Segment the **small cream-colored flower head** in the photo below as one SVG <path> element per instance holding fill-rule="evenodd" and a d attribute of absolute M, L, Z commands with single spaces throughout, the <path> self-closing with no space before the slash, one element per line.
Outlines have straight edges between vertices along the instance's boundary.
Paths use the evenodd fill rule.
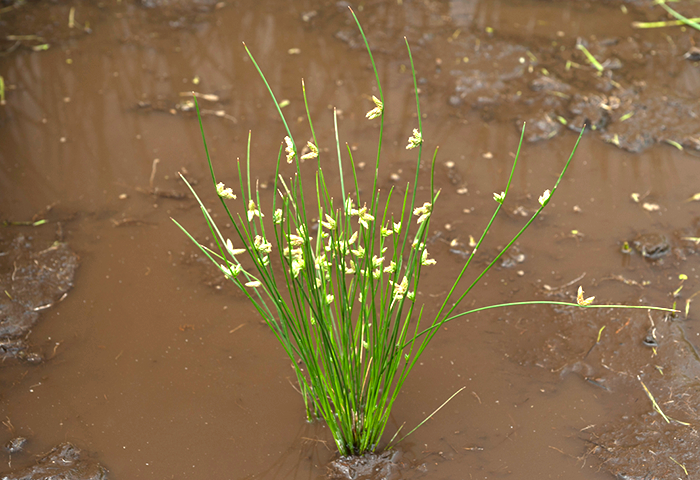
<path fill-rule="evenodd" d="M 346 274 L 352 274 L 356 273 L 355 264 L 351 261 L 349 265 L 346 266 L 345 271 Z"/>
<path fill-rule="evenodd" d="M 263 284 L 259 281 L 255 280 L 256 281 L 250 281 L 246 283 L 245 284 L 246 287 L 256 288 L 261 286 Z"/>
<path fill-rule="evenodd" d="M 336 226 L 336 222 L 335 219 L 327 214 L 325 214 L 326 222 L 321 222 L 322 226 L 329 230 L 334 230 Z"/>
<path fill-rule="evenodd" d="M 422 258 L 421 262 L 424 266 L 428 265 L 432 265 L 436 264 L 436 260 L 434 259 L 429 259 L 428 257 L 428 253 L 427 249 L 425 250 L 424 250 L 422 254 Z"/>
<path fill-rule="evenodd" d="M 382 226 L 381 228 L 380 235 L 383 237 L 387 237 L 393 234 L 394 233 L 392 229 L 391 231 L 391 228 Z"/>
<path fill-rule="evenodd" d="M 233 192 L 231 188 L 226 188 L 224 184 L 222 183 L 217 183 L 216 188 L 217 193 L 220 198 L 227 199 L 236 199 L 236 195 Z"/>
<path fill-rule="evenodd" d="M 265 238 L 260 236 L 261 235 L 256 235 L 254 242 L 255 247 L 258 252 L 263 255 L 270 255 L 272 248 L 271 242 L 270 244 Z"/>
<path fill-rule="evenodd" d="M 285 147 L 286 157 L 287 163 L 290 164 L 292 163 L 296 155 L 294 148 L 294 144 L 289 136 L 286 136 L 284 140 L 285 140 L 286 148 Z"/>
<path fill-rule="evenodd" d="M 276 224 L 281 224 L 283 215 L 282 213 L 282 209 L 277 208 L 273 214 L 273 223 Z"/>
<path fill-rule="evenodd" d="M 237 249 L 234 248 L 231 239 L 227 239 L 226 242 L 226 248 L 229 254 L 233 257 L 235 257 L 246 252 L 246 249 L 241 248 Z"/>
<path fill-rule="evenodd" d="M 369 227 L 369 222 L 374 221 L 374 216 L 373 216 L 367 212 L 367 207 L 365 206 L 358 211 L 358 220 L 359 224 L 363 226 L 366 229 L 370 228 Z"/>
<path fill-rule="evenodd" d="M 329 304 L 333 303 L 334 299 L 334 295 L 330 294 L 326 295 L 326 304 L 327 304 L 331 305 Z"/>
<path fill-rule="evenodd" d="M 247 215 L 248 221 L 252 221 L 252 220 L 255 216 L 259 217 L 259 218 L 264 216 L 259 210 L 254 202 L 251 198 L 248 205 L 248 208 Z"/>
<path fill-rule="evenodd" d="M 405 275 L 400 283 L 396 282 L 392 282 L 393 287 L 394 287 L 392 303 L 390 309 L 396 301 L 400 301 L 406 294 L 408 289 L 408 280 Z"/>
<path fill-rule="evenodd" d="M 290 234 L 289 237 L 288 241 L 293 247 L 297 247 L 301 246 L 304 242 L 304 240 L 301 236 L 293 234 Z"/>
<path fill-rule="evenodd" d="M 396 270 L 396 263 L 393 261 L 391 261 L 389 265 L 384 268 L 384 272 L 387 273 L 394 273 Z"/>
<path fill-rule="evenodd" d="M 358 215 L 358 210 L 354 208 L 354 203 L 352 199 L 353 198 L 348 197 L 345 202 L 344 208 L 345 210 L 346 215 L 351 216 Z"/>
<path fill-rule="evenodd" d="M 592 304 L 595 299 L 595 296 L 587 297 L 589 298 L 584 299 L 584 294 L 583 290 L 581 286 L 579 286 L 577 296 L 577 304 L 580 306 L 587 306 L 591 304 Z"/>
<path fill-rule="evenodd" d="M 293 255 L 291 265 L 292 275 L 296 278 L 305 266 L 305 261 L 302 255 Z"/>
<path fill-rule="evenodd" d="M 420 224 L 429 218 L 432 210 L 432 204 L 428 202 L 425 202 L 422 207 L 419 207 L 414 210 L 413 214 L 419 217 L 416 224 Z"/>
<path fill-rule="evenodd" d="M 383 104 L 376 96 L 372 96 L 372 99 L 375 105 L 375 108 L 366 113 L 366 118 L 371 120 L 376 118 L 382 115 L 383 113 Z"/>
<path fill-rule="evenodd" d="M 239 265 L 235 264 L 231 264 L 229 269 L 225 265 L 220 265 L 220 268 L 224 274 L 226 278 L 236 278 L 238 274 L 242 271 L 242 267 Z"/>
<path fill-rule="evenodd" d="M 413 130 L 413 134 L 408 140 L 408 145 L 407 143 L 406 149 L 411 149 L 415 148 L 419 146 L 423 143 L 423 139 L 422 134 L 418 129 L 414 128 Z"/>
<path fill-rule="evenodd" d="M 308 140 L 307 145 L 309 149 L 309 152 L 301 156 L 301 160 L 310 160 L 318 157 L 319 151 L 317 146 L 310 141 L 309 142 Z"/>
<path fill-rule="evenodd" d="M 551 193 L 549 189 L 548 189 L 544 191 L 544 192 L 539 198 L 539 202 L 542 207 L 546 206 L 551 196 Z"/>
<path fill-rule="evenodd" d="M 501 192 L 500 194 L 496 193 L 493 194 L 493 197 L 496 202 L 500 204 L 503 204 L 505 196 L 505 192 Z"/>
<path fill-rule="evenodd" d="M 397 235 L 400 233 L 401 229 L 401 223 L 400 221 L 398 222 L 393 223 L 393 230 Z"/>

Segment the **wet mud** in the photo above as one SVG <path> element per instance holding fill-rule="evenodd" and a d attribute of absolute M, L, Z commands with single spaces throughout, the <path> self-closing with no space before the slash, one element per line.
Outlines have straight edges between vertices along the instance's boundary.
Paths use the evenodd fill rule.
<path fill-rule="evenodd" d="M 426 2 L 418 25 L 411 25 L 411 37 L 420 39 L 417 43 L 418 56 L 430 69 L 424 80 L 427 90 L 440 91 L 457 115 L 469 109 L 479 110 L 484 118 L 528 123 L 527 139 L 532 142 L 551 138 L 567 129 L 579 131 L 586 125 L 603 140 L 627 151 L 640 152 L 659 142 L 694 151 L 700 150 L 700 128 L 698 124 L 700 86 L 697 82 L 698 57 L 694 56 L 695 36 L 692 30 L 671 35 L 634 31 L 632 21 L 658 20 L 664 16 L 648 2 L 566 2 L 568 9 L 555 2 L 519 1 L 506 11 L 494 6 L 469 2 L 453 4 L 447 12 L 439 7 L 439 2 Z M 403 36 L 403 25 L 397 22 L 372 37 L 374 47 L 394 52 L 397 47 L 392 39 Z M 349 25 L 335 35 L 355 48 L 363 47 L 358 34 Z M 603 18 L 593 31 L 586 32 L 582 25 Z M 380 3 L 368 8 L 369 12 L 383 10 L 387 5 Z M 697 6 L 688 5 L 687 15 L 700 14 Z M 523 18 L 528 9 L 539 9 L 538 15 Z M 597 59 L 597 66 L 587 59 L 584 49 Z M 505 23 L 499 28 L 494 28 L 495 22 Z"/>
<path fill-rule="evenodd" d="M 6 103 L 0 107 L 0 216 L 0 297 L 0 410 L 5 428 L 0 430 L 8 478 L 314 478 L 547 478 L 592 479 L 695 478 L 698 474 L 700 299 L 700 164 L 695 154 L 700 150 L 698 33 L 690 28 L 637 29 L 631 22 L 669 19 L 653 2 L 501 1 L 369 1 L 355 7 L 376 54 L 386 97 L 386 137 L 380 183 L 383 192 L 414 177 L 404 142 L 416 124 L 403 36 L 411 42 L 418 72 L 426 145 L 440 146 L 435 185 L 442 190 L 434 215 L 431 253 L 439 263 L 424 275 L 417 297 L 434 313 L 495 207 L 492 194 L 503 190 L 524 120 L 527 140 L 507 205 L 474 263 L 484 268 L 537 207 L 537 197 L 552 184 L 584 123 L 589 126 L 569 173 L 543 215 L 484 280 L 463 308 L 527 299 L 574 300 L 579 284 L 600 302 L 672 306 L 681 310 L 676 315 L 609 309 L 594 312 L 537 306 L 491 311 L 446 325 L 425 353 L 396 404 L 387 434 L 419 423 L 462 386 L 468 388 L 393 451 L 362 459 L 337 458 L 325 426 L 307 422 L 285 355 L 251 306 L 207 264 L 171 222 L 173 216 L 203 239 L 209 233 L 177 173 L 183 173 L 208 203 L 214 201 L 189 91 L 200 92 L 209 146 L 220 177 L 228 184 L 237 185 L 236 158 L 245 158 L 248 130 L 252 130 L 253 175 L 259 177 L 263 208 L 269 208 L 274 161 L 285 132 L 240 42 L 252 49 L 292 121 L 305 115 L 298 79 L 305 79 L 323 153 L 333 157 L 332 107 L 338 108 L 341 137 L 349 142 L 357 162 L 372 163 L 378 129 L 364 118 L 375 92 L 366 54 L 343 1 L 258 2 L 144 0 L 109 3 L 1 2 L 0 12 L 0 75 L 4 78 Z M 370 188 L 372 168 L 359 168 L 360 189 Z M 695 3 L 675 4 L 688 17 L 700 15 Z M 301 122 L 291 122 L 296 135 L 308 135 Z M 313 166 L 305 165 L 301 174 L 313 181 Z M 602 64 L 599 72 L 579 44 Z M 57 206 L 61 214 L 36 215 Z"/>

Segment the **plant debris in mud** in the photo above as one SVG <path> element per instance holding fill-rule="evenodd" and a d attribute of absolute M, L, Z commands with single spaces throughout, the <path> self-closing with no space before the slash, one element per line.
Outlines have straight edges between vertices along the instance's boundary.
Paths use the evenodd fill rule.
<path fill-rule="evenodd" d="M 41 354 L 29 352 L 26 338 L 38 319 L 41 311 L 49 308 L 63 299 L 73 285 L 73 280 L 80 258 L 63 242 L 54 242 L 42 250 L 38 250 L 39 241 L 21 234 L 10 241 L 0 239 L 0 285 L 2 289 L 0 297 L 0 359 L 17 358 L 34 363 L 42 362 Z"/>
<path fill-rule="evenodd" d="M 696 77 L 698 54 L 693 29 L 669 29 L 667 36 L 656 35 L 648 30 L 637 30 L 629 35 L 612 35 L 595 25 L 597 14 L 613 19 L 617 25 L 630 25 L 639 19 L 669 17 L 661 8 L 647 2 L 573 2 L 569 8 L 586 36 L 579 37 L 568 31 L 558 30 L 546 19 L 562 7 L 549 7 L 550 2 L 533 2 L 527 19 L 495 16 L 490 20 L 499 25 L 483 28 L 490 16 L 489 2 L 445 10 L 425 2 L 406 2 L 402 5 L 388 5 L 384 2 L 367 2 L 369 31 L 374 27 L 382 34 L 371 37 L 374 47 L 394 57 L 397 53 L 390 40 L 407 34 L 421 39 L 416 55 L 424 64 L 436 66 L 431 76 L 426 75 L 424 89 L 445 96 L 445 101 L 459 111 L 477 109 L 485 118 L 528 123 L 527 141 L 547 140 L 568 129 L 580 131 L 584 124 L 604 141 L 631 152 L 640 152 L 657 143 L 666 143 L 682 150 L 700 151 L 700 125 L 698 121 Z M 384 15 L 409 16 L 405 10 L 418 10 L 414 16 L 423 19 L 420 23 L 380 23 Z M 350 25 L 335 34 L 352 48 L 362 48 L 361 40 Z M 696 17 L 700 12 L 697 2 L 686 1 L 672 4 L 688 17 Z M 381 9 L 382 15 L 372 16 L 375 9 Z M 329 12 L 321 11 L 318 16 L 328 16 Z"/>
<path fill-rule="evenodd" d="M 391 480 L 397 477 L 402 468 L 401 456 L 399 452 L 393 451 L 387 451 L 380 454 L 369 453 L 362 456 L 354 456 L 342 457 L 331 462 L 328 468 L 328 476 L 329 480 Z"/>
<path fill-rule="evenodd" d="M 23 469 L 0 474 L 0 478 L 6 480 L 106 480 L 108 472 L 106 468 L 90 458 L 81 450 L 67 441 L 56 446 L 44 456 L 38 459 L 34 465 Z"/>

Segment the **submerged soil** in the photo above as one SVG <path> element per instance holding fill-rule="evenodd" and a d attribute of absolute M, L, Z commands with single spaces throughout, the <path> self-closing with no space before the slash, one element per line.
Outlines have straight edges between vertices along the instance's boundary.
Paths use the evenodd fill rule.
<path fill-rule="evenodd" d="M 492 478 L 496 477 L 592 479 L 696 478 L 699 474 L 700 339 L 697 304 L 700 288 L 700 162 L 698 33 L 690 28 L 635 29 L 631 22 L 668 20 L 667 14 L 649 1 L 368 1 L 354 6 L 374 48 L 386 99 L 386 133 L 380 182 L 382 192 L 413 178 L 414 156 L 403 147 L 416 123 L 404 36 L 411 42 L 419 78 L 426 147 L 440 146 L 435 185 L 442 190 L 433 218 L 435 267 L 425 270 L 418 299 L 434 313 L 495 207 L 492 194 L 504 190 L 523 120 L 527 138 L 508 200 L 474 265 L 483 268 L 535 210 L 538 196 L 553 184 L 584 123 L 589 125 L 571 168 L 544 214 L 474 292 L 463 307 L 532 299 L 574 300 L 579 284 L 599 302 L 677 306 L 678 315 L 607 309 L 587 311 L 535 306 L 490 311 L 446 325 L 425 354 L 396 403 L 387 434 L 417 424 L 462 386 L 468 387 L 392 453 L 366 459 L 336 459 L 329 434 L 321 424 L 308 424 L 283 351 L 244 297 L 223 280 L 170 221 L 173 216 L 202 239 L 208 234 L 198 208 L 176 173 L 184 173 L 207 202 L 215 200 L 188 91 L 203 93 L 204 125 L 220 179 L 237 185 L 236 158 L 245 156 L 248 131 L 252 131 L 253 175 L 259 177 L 264 210 L 274 193 L 268 188 L 284 131 L 267 93 L 240 43 L 245 41 L 265 72 L 298 138 L 306 136 L 300 78 L 305 80 L 328 174 L 338 182 L 333 152 L 332 107 L 338 108 L 341 140 L 349 142 L 357 162 L 372 163 L 378 128 L 364 117 L 376 92 L 368 62 L 344 1 L 266 2 L 146 0 L 113 2 L 0 2 L 0 75 L 4 78 L 6 103 L 0 111 L 0 287 L 0 407 L 3 471 L 10 479 L 30 476 L 53 462 L 79 466 L 77 478 Z M 700 16 L 697 4 L 673 3 L 686 16 Z M 370 188 L 371 167 L 359 171 L 361 189 Z M 603 67 L 599 73 L 576 44 L 584 45 Z M 313 179 L 313 165 L 304 165 L 302 174 Z"/>

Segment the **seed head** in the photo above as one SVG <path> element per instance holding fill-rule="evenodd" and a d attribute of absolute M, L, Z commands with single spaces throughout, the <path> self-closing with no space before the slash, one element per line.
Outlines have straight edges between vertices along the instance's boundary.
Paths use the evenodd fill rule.
<path fill-rule="evenodd" d="M 434 259 L 429 259 L 428 257 L 428 253 L 427 249 L 423 250 L 421 263 L 425 266 L 428 265 L 432 265 L 436 264 L 436 260 Z"/>
<path fill-rule="evenodd" d="M 235 257 L 246 252 L 246 249 L 237 249 L 233 248 L 233 245 L 231 240 L 227 238 L 226 244 L 226 248 L 229 254 L 233 257 Z"/>
<path fill-rule="evenodd" d="M 326 222 L 321 222 L 322 226 L 323 226 L 329 230 L 334 230 L 336 226 L 336 222 L 335 219 L 327 214 L 325 214 Z"/>
<path fill-rule="evenodd" d="M 287 163 L 290 164 L 292 163 L 296 155 L 294 148 L 294 144 L 289 136 L 286 136 L 284 140 L 285 140 L 286 146 L 285 150 Z"/>
<path fill-rule="evenodd" d="M 282 220 L 282 210 L 278 208 L 275 211 L 273 214 L 273 223 L 276 224 L 281 224 Z"/>
<path fill-rule="evenodd" d="M 301 157 L 301 160 L 308 160 L 313 159 L 318 157 L 318 147 L 310 141 L 309 142 L 308 140 L 307 145 L 310 151 Z"/>
<path fill-rule="evenodd" d="M 367 118 L 371 120 L 376 118 L 382 115 L 383 113 L 383 104 L 376 96 L 372 96 L 372 99 L 375 105 L 375 108 L 374 108 L 368 112 L 367 111 L 366 118 Z"/>
<path fill-rule="evenodd" d="M 358 211 L 357 210 L 358 218 L 358 222 L 366 229 L 370 228 L 369 227 L 369 222 L 374 221 L 375 217 L 368 213 L 367 212 L 367 207 L 365 206 Z"/>
<path fill-rule="evenodd" d="M 256 216 L 260 218 L 264 216 L 259 210 L 256 205 L 254 201 L 250 198 L 248 206 L 247 216 L 249 223 Z"/>
<path fill-rule="evenodd" d="M 406 149 L 411 149 L 415 148 L 419 146 L 423 143 L 423 139 L 422 134 L 418 129 L 414 128 L 413 130 L 413 134 L 408 140 L 408 145 L 407 143 Z"/>
<path fill-rule="evenodd" d="M 414 215 L 419 216 L 418 221 L 417 219 L 417 224 L 421 224 L 429 218 L 432 210 L 432 204 L 428 202 L 425 202 L 422 207 L 417 207 L 419 208 L 414 209 Z"/>
<path fill-rule="evenodd" d="M 577 304 L 580 306 L 586 306 L 591 304 L 595 300 L 595 296 L 587 297 L 589 298 L 584 299 L 584 294 L 583 290 L 581 286 L 580 285 L 578 290 L 577 297 Z"/>
<path fill-rule="evenodd" d="M 236 199 L 236 195 L 233 192 L 231 188 L 226 188 L 224 184 L 219 182 L 216 186 L 216 190 L 218 195 L 220 198 L 229 199 Z"/>

